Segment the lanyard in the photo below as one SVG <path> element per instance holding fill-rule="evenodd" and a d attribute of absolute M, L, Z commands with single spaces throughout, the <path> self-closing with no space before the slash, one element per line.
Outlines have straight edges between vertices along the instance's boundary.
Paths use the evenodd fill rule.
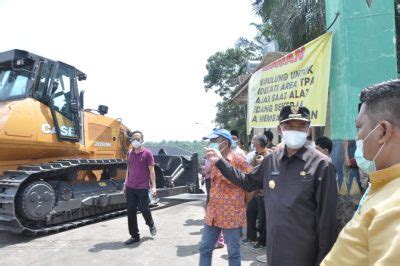
<path fill-rule="evenodd" d="M 368 183 L 368 187 L 361 199 L 358 206 L 357 211 L 359 215 L 361 213 L 361 209 L 363 205 L 364 204 L 371 187 L 370 183 Z"/>

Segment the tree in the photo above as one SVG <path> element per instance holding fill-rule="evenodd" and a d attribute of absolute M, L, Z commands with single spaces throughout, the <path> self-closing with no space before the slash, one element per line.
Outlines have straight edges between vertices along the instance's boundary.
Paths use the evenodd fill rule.
<path fill-rule="evenodd" d="M 239 105 L 231 100 L 232 93 L 240 83 L 240 77 L 246 73 L 248 60 L 258 58 L 262 55 L 262 46 L 258 43 L 240 37 L 234 48 L 230 48 L 225 51 L 216 53 L 208 58 L 206 66 L 208 73 L 204 78 L 205 90 L 208 91 L 213 91 L 221 97 L 222 101 L 217 104 L 217 112 L 215 120 L 217 126 L 228 129 L 235 129 L 239 131 L 244 141 L 246 142 L 246 126 L 245 111 L 244 107 Z"/>
<path fill-rule="evenodd" d="M 262 25 L 270 27 L 269 33 L 272 38 L 277 40 L 282 51 L 291 51 L 301 46 L 322 34 L 326 30 L 325 15 L 325 1 L 319 0 L 252 0 L 253 11 L 262 18 Z M 395 13 L 396 35 L 397 59 L 398 73 L 400 70 L 400 0 L 395 0 Z"/>
<path fill-rule="evenodd" d="M 217 104 L 217 111 L 215 120 L 217 127 L 224 128 L 230 130 L 234 129 L 238 130 L 241 139 L 244 145 L 247 146 L 248 140 L 246 128 L 246 110 L 244 106 L 238 104 L 238 103 L 234 102 L 230 99 L 225 99 L 218 103 Z"/>
<path fill-rule="evenodd" d="M 272 27 L 270 23 L 268 22 L 264 22 L 266 23 L 259 23 L 261 24 L 254 23 L 250 24 L 252 25 L 256 28 L 257 32 L 257 34 L 254 39 L 255 44 L 258 48 L 259 50 L 263 52 L 265 49 L 265 45 L 269 42 L 274 39 L 273 36 Z M 263 55 L 262 53 L 261 57 Z"/>
<path fill-rule="evenodd" d="M 314 39 L 323 33 L 326 27 L 325 20 L 325 1 L 305 0 L 254 0 L 252 4 L 254 12 L 262 18 L 263 24 L 267 24 L 271 29 L 271 34 L 273 38 L 277 40 L 282 51 L 291 51 Z"/>
<path fill-rule="evenodd" d="M 208 73 L 204 78 L 205 89 L 206 91 L 212 90 L 225 100 L 229 98 L 232 91 L 239 83 L 238 77 L 246 73 L 247 60 L 256 57 L 260 55 L 260 48 L 254 43 L 244 38 L 240 38 L 234 48 L 230 48 L 223 52 L 217 52 L 208 58 L 206 68 Z"/>
<path fill-rule="evenodd" d="M 253 0 L 252 4 L 253 10 L 255 13 L 257 15 L 262 18 L 264 23 L 268 21 L 269 19 L 270 14 L 273 8 L 279 0 Z"/>
<path fill-rule="evenodd" d="M 259 31 L 255 39 L 250 41 L 244 38 L 239 38 L 234 48 L 218 52 L 208 58 L 206 66 L 208 73 L 204 78 L 205 91 L 213 91 L 221 97 L 222 101 L 217 104 L 217 112 L 215 122 L 221 127 L 229 129 L 237 129 L 241 134 L 242 138 L 246 138 L 246 123 L 244 107 L 237 104 L 230 100 L 234 90 L 240 83 L 239 77 L 246 74 L 248 60 L 262 58 L 265 45 L 272 39 L 276 39 L 282 50 L 290 51 L 301 46 L 320 35 L 325 30 L 324 5 L 324 1 L 306 0 L 252 0 L 253 11 L 262 18 L 262 24 L 252 24 Z"/>

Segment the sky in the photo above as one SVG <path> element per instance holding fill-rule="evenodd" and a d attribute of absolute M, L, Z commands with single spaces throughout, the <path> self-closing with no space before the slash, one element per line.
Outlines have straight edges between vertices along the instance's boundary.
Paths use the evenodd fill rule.
<path fill-rule="evenodd" d="M 22 49 L 54 60 L 58 60 L 74 66 L 87 74 L 88 78 L 79 89 L 85 89 L 85 108 L 96 108 L 100 104 L 109 106 L 108 116 L 115 118 L 122 118 L 123 123 L 133 130 L 142 130 L 146 141 L 177 140 L 199 140 L 213 128 L 216 110 L 215 105 L 221 99 L 213 92 L 205 92 L 203 79 L 207 72 L 206 68 L 207 58 L 217 52 L 233 47 L 237 39 L 243 36 L 251 39 L 256 34 L 254 27 L 249 24 L 258 20 L 251 9 L 250 0 L 171 0 L 140 1 L 134 0 L 93 1 L 71 0 L 0 0 L 0 18 L 1 28 L 0 51 L 15 49 Z"/>

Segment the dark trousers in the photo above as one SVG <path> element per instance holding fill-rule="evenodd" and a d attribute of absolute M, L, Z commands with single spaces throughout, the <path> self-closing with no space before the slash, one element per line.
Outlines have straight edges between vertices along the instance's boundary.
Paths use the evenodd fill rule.
<path fill-rule="evenodd" d="M 247 224 L 247 239 L 251 240 L 252 241 L 257 241 L 257 229 L 256 225 L 257 217 L 257 210 L 258 210 L 257 206 L 257 202 L 255 197 L 253 197 L 253 199 L 248 203 L 246 212 Z"/>
<path fill-rule="evenodd" d="M 146 224 L 151 228 L 154 224 L 150 210 L 149 206 L 149 202 L 148 189 L 135 189 L 126 187 L 127 212 L 129 232 L 132 237 L 140 237 L 137 220 L 137 211 L 139 210 L 142 214 L 145 220 Z"/>
<path fill-rule="evenodd" d="M 207 198 L 206 204 L 208 204 L 210 197 L 211 180 L 210 178 L 206 178 L 208 179 L 205 179 L 205 184 L 206 188 Z"/>
<path fill-rule="evenodd" d="M 258 217 L 259 221 L 258 228 L 259 236 L 257 241 L 260 243 L 265 244 L 266 244 L 266 215 L 265 210 L 264 197 L 262 196 L 255 196 L 256 201 L 257 205 Z"/>

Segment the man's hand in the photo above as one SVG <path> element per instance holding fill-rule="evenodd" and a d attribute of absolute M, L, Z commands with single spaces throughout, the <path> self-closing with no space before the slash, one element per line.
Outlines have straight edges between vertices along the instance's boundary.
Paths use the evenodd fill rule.
<path fill-rule="evenodd" d="M 207 148 L 206 146 L 205 150 L 207 157 L 212 163 L 215 163 L 222 158 L 222 156 L 219 150 L 214 149 L 210 148 Z"/>
<path fill-rule="evenodd" d="M 344 140 L 343 143 L 343 147 L 346 151 L 348 148 L 349 144 L 348 140 Z"/>
<path fill-rule="evenodd" d="M 284 149 L 285 147 L 285 143 L 284 145 L 281 141 L 281 143 L 278 143 L 273 149 L 274 151 L 278 151 Z"/>
<path fill-rule="evenodd" d="M 262 160 L 263 162 L 264 156 L 260 155 L 258 155 L 255 160 L 256 160 L 256 162 L 258 165 L 261 164 Z"/>
<path fill-rule="evenodd" d="M 157 191 L 156 186 L 152 186 L 151 189 L 152 195 L 154 199 L 157 195 Z"/>

